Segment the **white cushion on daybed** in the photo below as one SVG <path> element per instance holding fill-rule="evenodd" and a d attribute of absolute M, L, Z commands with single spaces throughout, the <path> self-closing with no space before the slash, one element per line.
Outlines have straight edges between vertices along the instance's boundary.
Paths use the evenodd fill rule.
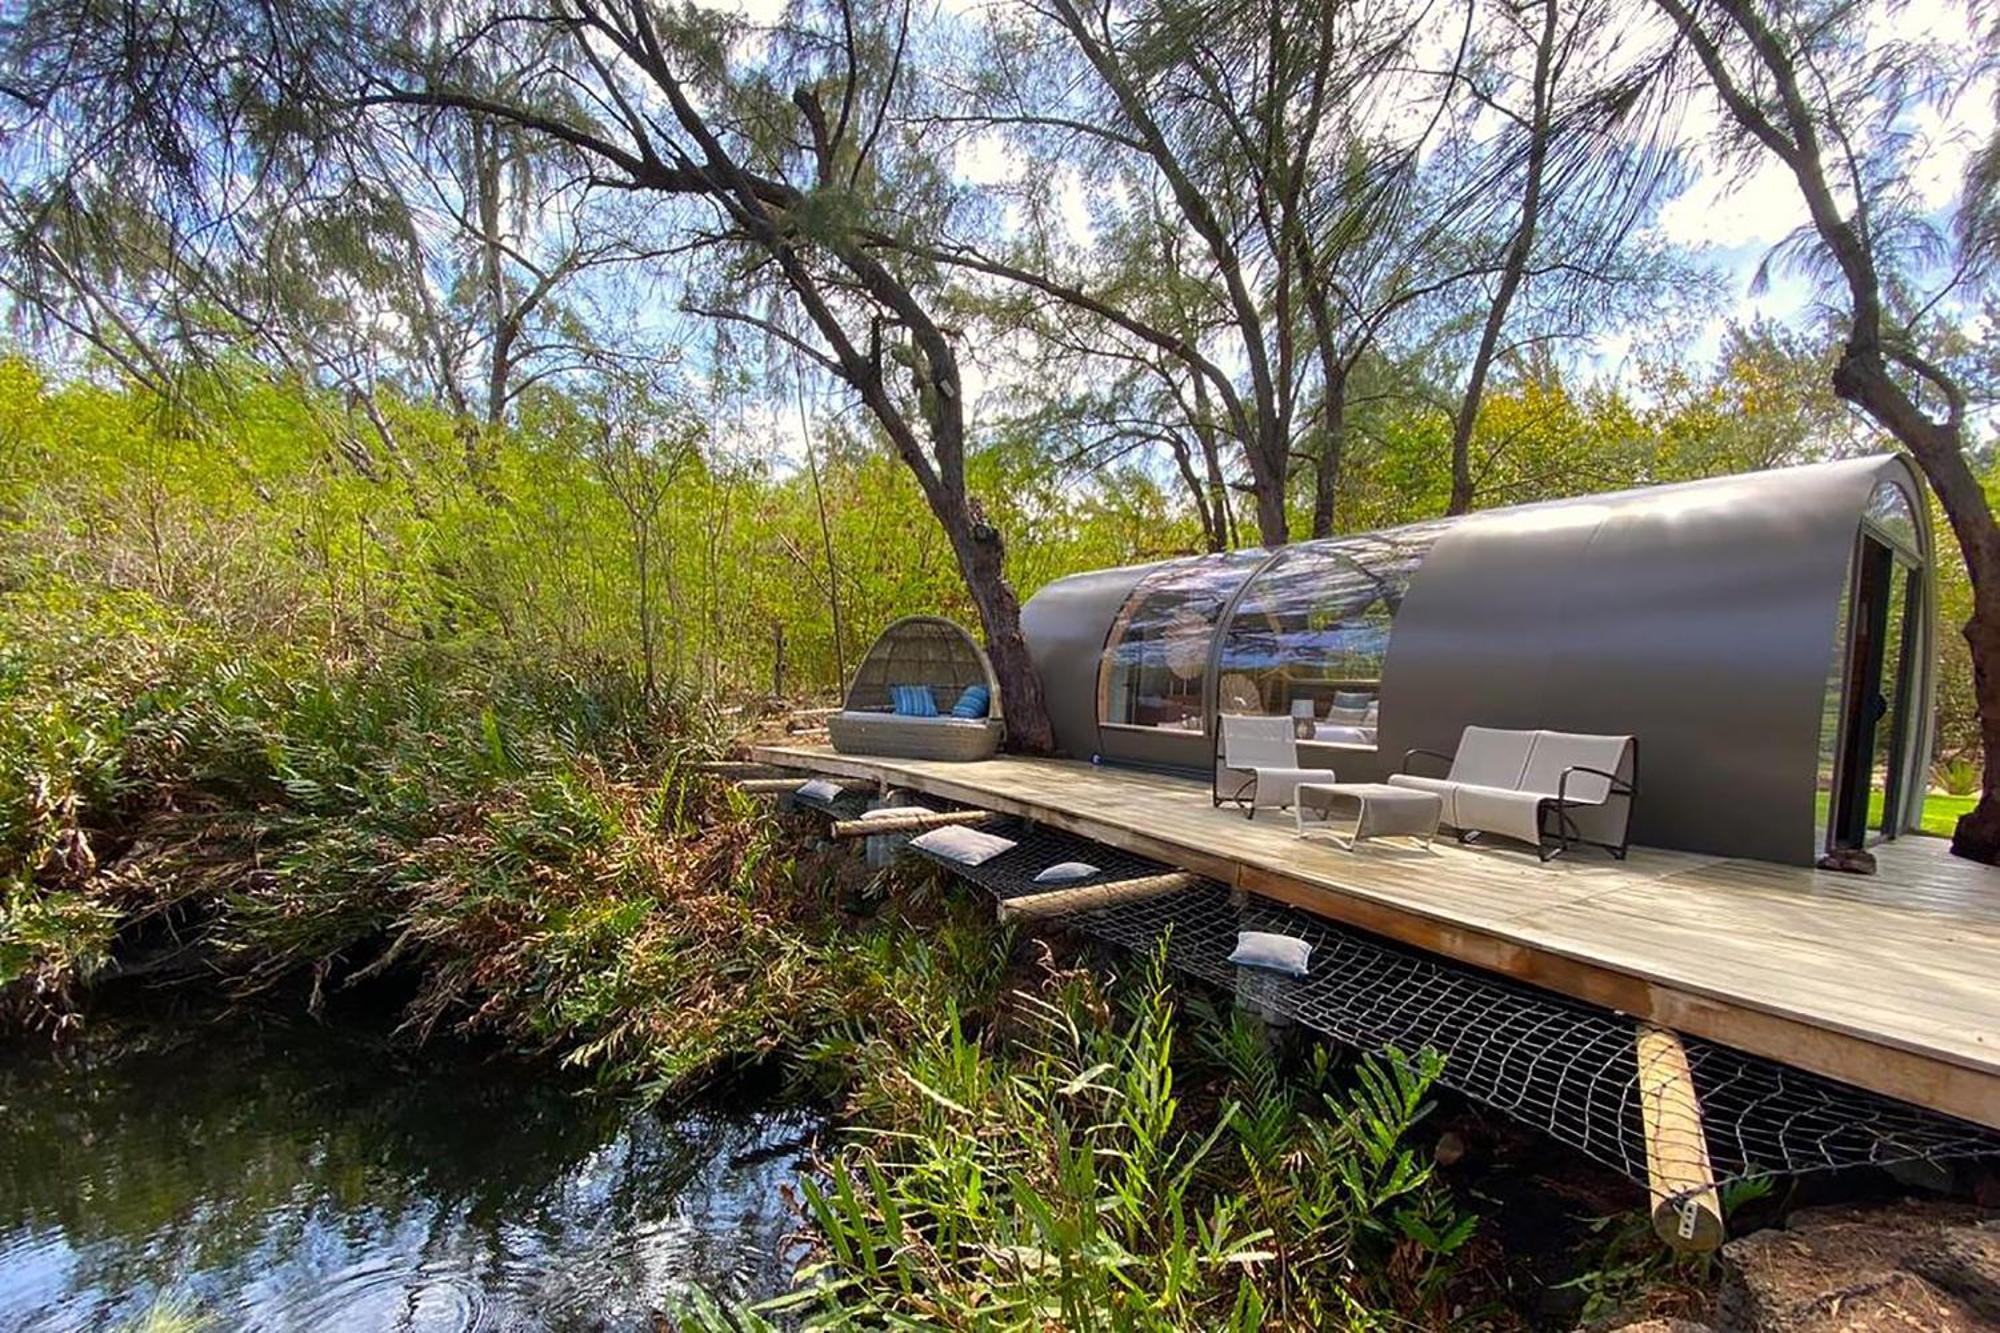
<path fill-rule="evenodd" d="M 977 866 L 1015 847 L 1014 841 L 964 826 L 953 826 L 934 830 L 912 839 L 909 845 L 922 851 L 968 866 Z"/>
<path fill-rule="evenodd" d="M 921 728 L 949 727 L 984 729 L 992 722 L 988 717 L 969 719 L 956 717 L 944 712 L 934 716 L 919 716 L 901 715 L 885 710 L 851 710 L 844 710 L 844 715 L 872 723 L 891 723 Z"/>
<path fill-rule="evenodd" d="M 1066 861 L 1049 866 L 1033 877 L 1035 883 L 1065 883 L 1090 877 L 1100 873 L 1098 867 L 1081 861 Z"/>

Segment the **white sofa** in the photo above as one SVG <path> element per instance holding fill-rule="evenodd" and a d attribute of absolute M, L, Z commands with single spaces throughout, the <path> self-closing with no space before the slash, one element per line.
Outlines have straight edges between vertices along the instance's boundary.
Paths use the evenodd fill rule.
<path fill-rule="evenodd" d="M 1636 794 L 1637 741 L 1632 737 L 1535 730 L 1509 730 L 1467 726 L 1454 756 L 1416 748 L 1405 756 L 1404 771 L 1390 776 L 1389 783 L 1436 793 L 1443 802 L 1441 820 L 1457 829 L 1462 842 L 1484 833 L 1511 838 L 1533 845 L 1544 862 L 1581 842 L 1599 845 L 1621 860 L 1626 855 L 1631 803 Z M 1411 760 L 1424 755 L 1450 764 L 1444 778 L 1410 773 Z"/>

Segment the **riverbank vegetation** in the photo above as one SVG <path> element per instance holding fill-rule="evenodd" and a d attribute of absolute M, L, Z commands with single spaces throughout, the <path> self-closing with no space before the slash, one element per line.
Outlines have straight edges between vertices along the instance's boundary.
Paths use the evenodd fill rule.
<path fill-rule="evenodd" d="M 779 1067 L 801 1093 L 835 1099 L 851 1128 L 805 1196 L 820 1259 L 803 1298 L 833 1320 L 927 1313 L 1014 1323 L 1057 1309 L 1070 1327 L 1308 1327 L 1395 1311 L 1443 1316 L 1473 1229 L 1412 1139 L 1437 1069 L 1426 1055 L 1367 1062 L 1339 1082 L 1324 1051 L 1294 1080 L 1243 1021 L 1186 1020 L 1157 960 L 1122 987 L 1032 956 L 965 897 L 923 876 L 890 885 L 797 854 L 798 840 L 692 765 L 717 734 L 712 709 L 676 696 L 649 697 L 631 674 L 588 678 L 433 646 L 350 665 L 268 643 L 253 648 L 147 600 L 69 589 L 7 595 L 0 661 L 7 907 L 0 930 L 8 1020 L 59 1033 L 81 1022 L 95 984 L 182 982 L 322 1013 L 371 990 L 395 994 L 400 1037 L 484 1034 L 622 1086 L 678 1098 L 747 1063 Z"/>

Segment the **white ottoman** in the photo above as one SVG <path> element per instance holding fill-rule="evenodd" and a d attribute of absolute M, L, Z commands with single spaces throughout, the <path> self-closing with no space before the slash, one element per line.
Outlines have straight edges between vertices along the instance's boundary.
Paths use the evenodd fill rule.
<path fill-rule="evenodd" d="M 1296 828 L 1301 836 L 1316 831 L 1328 832 L 1339 846 L 1350 851 L 1361 839 L 1411 835 L 1429 846 L 1441 818 L 1442 801 L 1435 793 L 1381 783 L 1300 784 L 1295 795 Z"/>

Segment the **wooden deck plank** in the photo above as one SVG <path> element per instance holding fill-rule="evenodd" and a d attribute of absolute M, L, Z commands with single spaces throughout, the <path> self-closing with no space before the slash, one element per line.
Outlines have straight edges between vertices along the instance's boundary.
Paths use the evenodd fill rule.
<path fill-rule="evenodd" d="M 1541 865 L 1523 852 L 1440 843 L 1429 853 L 1384 842 L 1350 852 L 1295 836 L 1289 814 L 1265 811 L 1255 820 L 1211 807 L 1204 785 L 1164 775 L 1061 761 L 1012 758 L 955 763 L 840 756 L 816 747 L 776 746 L 757 749 L 758 761 L 874 780 L 1031 818 L 1180 866 L 1424 949 L 2000 1129 L 2000 871 L 1951 858 L 1936 839 L 1908 838 L 1877 848 L 1881 872 L 1872 879 L 1641 847 L 1622 863 L 1588 851 Z"/>

